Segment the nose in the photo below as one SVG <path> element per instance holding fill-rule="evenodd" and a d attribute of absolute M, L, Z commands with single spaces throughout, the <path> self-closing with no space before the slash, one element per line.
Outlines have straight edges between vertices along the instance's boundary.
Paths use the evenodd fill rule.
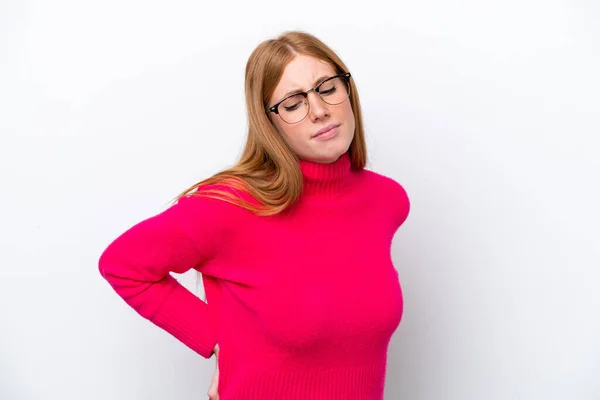
<path fill-rule="evenodd" d="M 311 120 L 315 120 L 324 118 L 325 116 L 329 115 L 329 111 L 325 102 L 321 98 L 319 94 L 313 91 L 307 94 L 307 96 L 310 107 L 310 116 Z"/>

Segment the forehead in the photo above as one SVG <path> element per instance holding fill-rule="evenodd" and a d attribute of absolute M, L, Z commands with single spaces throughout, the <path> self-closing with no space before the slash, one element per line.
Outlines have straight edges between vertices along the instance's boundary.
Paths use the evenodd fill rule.
<path fill-rule="evenodd" d="M 331 76 L 335 74 L 335 70 L 332 65 L 324 61 L 311 56 L 301 55 L 297 55 L 285 68 L 283 74 L 274 92 L 274 98 L 280 97 L 287 92 L 299 90 L 304 91 L 313 87 L 318 79 L 324 76 Z"/>

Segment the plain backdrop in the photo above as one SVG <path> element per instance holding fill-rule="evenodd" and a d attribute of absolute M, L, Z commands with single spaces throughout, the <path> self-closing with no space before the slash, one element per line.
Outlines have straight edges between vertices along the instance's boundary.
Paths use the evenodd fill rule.
<path fill-rule="evenodd" d="M 106 245 L 128 227 L 163 210 L 182 189 L 236 162 L 247 134 L 243 82 L 246 59 L 260 42 L 289 29 L 306 29 L 330 45 L 350 68 L 362 99 L 371 168 L 401 182 L 412 200 L 411 214 L 394 239 L 393 256 L 405 294 L 405 315 L 391 343 L 385 400 L 600 400 L 600 78 L 600 6 L 597 1 L 517 0 L 490 1 L 438 0 L 382 2 L 274 1 L 223 2 L 177 1 L 4 1 L 0 2 L 0 398 L 4 400 L 101 400 L 204 400 L 215 366 L 129 309 L 100 276 L 96 263 Z M 189 289 L 203 296 L 194 274 L 177 276 Z"/>

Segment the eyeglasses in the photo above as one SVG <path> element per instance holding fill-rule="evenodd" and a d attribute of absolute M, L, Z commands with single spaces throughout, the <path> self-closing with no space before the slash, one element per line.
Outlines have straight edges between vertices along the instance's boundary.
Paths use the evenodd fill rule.
<path fill-rule="evenodd" d="M 289 124 L 293 124 L 301 122 L 308 115 L 310 107 L 308 100 L 308 93 L 314 91 L 319 94 L 320 98 L 326 103 L 330 105 L 337 105 L 342 103 L 349 97 L 350 91 L 350 86 L 349 88 L 351 73 L 345 73 L 330 77 L 320 83 L 315 87 L 305 92 L 297 92 L 286 97 L 272 106 L 266 108 L 266 111 L 278 114 L 283 121 Z"/>

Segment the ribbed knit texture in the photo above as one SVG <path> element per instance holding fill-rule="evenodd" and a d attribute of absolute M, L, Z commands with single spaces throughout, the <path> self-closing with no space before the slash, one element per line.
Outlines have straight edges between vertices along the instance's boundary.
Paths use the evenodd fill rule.
<path fill-rule="evenodd" d="M 100 257 L 99 268 L 102 275 L 122 298 L 141 315 L 168 332 L 205 358 L 210 357 L 215 344 L 219 342 L 220 400 L 383 400 L 389 340 L 400 323 L 403 310 L 402 291 L 390 253 L 393 236 L 409 214 L 409 200 L 402 186 L 390 178 L 367 170 L 352 170 L 347 152 L 331 165 L 300 161 L 304 182 L 303 194 L 293 207 L 275 216 L 258 216 L 238 206 L 216 199 L 188 196 L 166 210 L 133 226 L 111 242 Z M 169 273 L 186 273 L 190 268 L 201 272 L 207 299 L 206 303 L 178 283 Z"/>

